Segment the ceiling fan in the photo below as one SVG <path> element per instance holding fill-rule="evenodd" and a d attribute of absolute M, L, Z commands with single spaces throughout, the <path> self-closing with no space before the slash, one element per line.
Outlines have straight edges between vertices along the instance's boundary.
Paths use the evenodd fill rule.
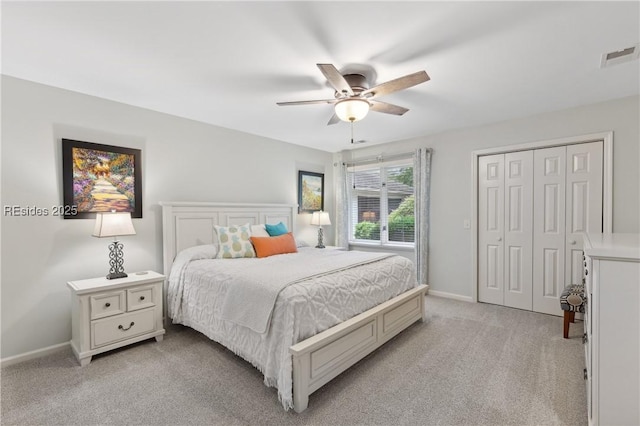
<path fill-rule="evenodd" d="M 366 116 L 369 110 L 396 115 L 403 115 L 409 109 L 396 105 L 379 101 L 376 98 L 420 84 L 429 80 L 430 78 L 425 71 L 421 71 L 379 84 L 370 88 L 365 76 L 357 73 L 347 73 L 343 75 L 331 64 L 316 64 L 329 83 L 335 90 L 334 99 L 282 102 L 277 102 L 278 106 L 319 104 L 333 104 L 335 112 L 327 124 L 331 125 L 336 123 L 340 120 L 353 123 L 360 120 Z"/>

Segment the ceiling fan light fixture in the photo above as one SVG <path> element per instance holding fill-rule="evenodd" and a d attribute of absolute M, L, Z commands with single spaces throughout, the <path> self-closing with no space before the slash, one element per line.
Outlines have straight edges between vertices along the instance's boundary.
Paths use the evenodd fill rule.
<path fill-rule="evenodd" d="M 369 102 L 364 99 L 355 99 L 351 98 L 338 101 L 335 105 L 335 113 L 342 121 L 349 122 L 353 122 L 361 120 L 368 114 L 370 106 Z"/>

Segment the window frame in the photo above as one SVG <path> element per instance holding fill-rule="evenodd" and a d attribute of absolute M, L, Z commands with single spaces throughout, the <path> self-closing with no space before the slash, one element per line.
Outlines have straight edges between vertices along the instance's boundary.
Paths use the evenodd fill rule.
<path fill-rule="evenodd" d="M 348 243 L 351 246 L 357 246 L 371 248 L 388 248 L 396 250 L 404 250 L 411 251 L 415 249 L 415 241 L 409 242 L 389 241 L 389 225 L 388 218 L 390 213 L 388 212 L 389 200 L 389 191 L 387 183 L 389 180 L 389 168 L 398 167 L 415 168 L 414 160 L 413 156 L 407 156 L 393 161 L 379 161 L 370 166 L 354 164 L 354 166 L 363 170 L 377 170 L 380 174 L 380 186 L 379 190 L 359 190 L 350 188 L 348 192 L 348 224 L 349 228 Z M 373 197 L 379 197 L 379 210 L 380 234 L 379 239 L 374 240 L 370 239 L 355 239 L 355 227 L 359 223 L 357 215 L 358 209 L 358 196 Z M 347 178 L 351 183 L 357 170 L 351 171 L 347 170 Z M 414 185 L 412 195 L 415 195 L 415 187 Z"/>

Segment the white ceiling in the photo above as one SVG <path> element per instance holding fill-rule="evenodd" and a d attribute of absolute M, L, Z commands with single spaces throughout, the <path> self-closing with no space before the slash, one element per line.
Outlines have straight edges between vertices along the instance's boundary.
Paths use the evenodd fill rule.
<path fill-rule="evenodd" d="M 515 118 L 638 94 L 640 75 L 638 60 L 602 69 L 600 65 L 601 54 L 630 47 L 640 41 L 640 2 L 251 2 L 2 2 L 2 73 L 21 78 L 279 140 L 332 152 L 350 148 L 350 124 L 325 125 L 333 113 L 331 105 L 277 106 L 275 102 L 331 98 L 334 94 L 315 64 L 332 62 L 339 69 L 366 65 L 377 72 L 376 84 L 424 69 L 431 76 L 431 81 L 379 99 L 411 109 L 402 117 L 372 112 L 354 127 L 355 138 L 376 144 Z"/>

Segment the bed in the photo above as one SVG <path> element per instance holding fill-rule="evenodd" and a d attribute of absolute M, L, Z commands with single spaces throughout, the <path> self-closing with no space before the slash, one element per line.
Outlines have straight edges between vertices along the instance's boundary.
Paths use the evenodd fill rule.
<path fill-rule="evenodd" d="M 293 205 L 184 202 L 162 202 L 164 272 L 169 279 L 166 284 L 165 293 L 167 299 L 165 317 L 201 332 L 251 363 L 263 373 L 265 385 L 278 387 L 278 395 L 285 409 L 293 408 L 297 413 L 307 409 L 309 395 L 412 324 L 424 318 L 424 296 L 428 286 L 416 284 L 412 263 L 399 256 L 299 247 L 296 253 L 278 255 L 260 259 L 216 259 L 214 225 L 248 224 L 254 225 L 283 223 L 294 234 L 298 208 Z M 256 301 L 231 305 L 229 301 L 236 297 L 264 299 L 259 286 L 246 293 L 239 292 L 261 271 L 269 270 L 272 281 L 288 284 L 277 288 L 272 307 L 262 312 Z M 256 314 L 242 317 L 237 311 L 254 309 Z"/>

